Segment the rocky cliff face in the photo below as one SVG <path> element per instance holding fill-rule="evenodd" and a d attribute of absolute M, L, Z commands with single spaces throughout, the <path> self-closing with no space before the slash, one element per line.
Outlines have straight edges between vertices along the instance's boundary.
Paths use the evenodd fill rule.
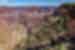
<path fill-rule="evenodd" d="M 17 9 L 17 8 L 7 8 L 7 7 L 2 7 L 0 8 L 0 49 L 2 46 L 3 48 L 13 48 L 15 46 L 16 43 L 19 43 L 21 41 L 21 39 L 26 38 L 28 35 L 27 35 L 27 30 L 29 27 L 31 27 L 33 32 L 36 32 L 38 30 L 37 28 L 39 28 L 41 24 L 41 22 L 43 22 L 43 19 L 45 15 L 49 15 L 50 12 L 45 12 L 43 10 L 40 12 L 38 8 L 36 9 L 36 8 L 30 8 L 30 10 L 27 11 L 27 10 L 26 10 L 23 8 L 23 9 Z M 20 21 L 23 22 L 21 25 Z M 25 22 L 26 22 L 26 25 L 24 26 Z M 23 18 L 24 15 L 24 18 Z M 30 26 L 27 26 L 30 25 Z M 37 10 L 38 9 L 38 11 Z M 20 17 L 22 17 L 20 18 Z M 26 35 L 24 36 L 24 35 Z M 23 20 L 24 19 L 24 20 Z M 19 31 L 18 31 L 19 30 Z M 24 39 L 25 40 L 25 39 Z"/>

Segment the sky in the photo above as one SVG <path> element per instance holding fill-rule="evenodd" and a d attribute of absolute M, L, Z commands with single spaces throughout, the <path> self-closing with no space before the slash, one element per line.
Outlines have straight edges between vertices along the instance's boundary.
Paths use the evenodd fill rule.
<path fill-rule="evenodd" d="M 62 4 L 63 3 L 71 3 L 75 2 L 75 0 L 0 0 L 0 6 L 13 6 L 11 7 L 16 6 L 58 6 Z"/>

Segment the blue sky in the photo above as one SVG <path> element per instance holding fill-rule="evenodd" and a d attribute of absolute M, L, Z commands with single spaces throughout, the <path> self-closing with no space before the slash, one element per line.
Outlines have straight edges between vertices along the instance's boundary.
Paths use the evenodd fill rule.
<path fill-rule="evenodd" d="M 75 0 L 0 0 L 0 6 L 30 6 L 34 5 L 35 7 L 35 5 L 40 6 L 58 6 L 63 3 L 67 2 L 71 3 L 75 2 Z"/>

